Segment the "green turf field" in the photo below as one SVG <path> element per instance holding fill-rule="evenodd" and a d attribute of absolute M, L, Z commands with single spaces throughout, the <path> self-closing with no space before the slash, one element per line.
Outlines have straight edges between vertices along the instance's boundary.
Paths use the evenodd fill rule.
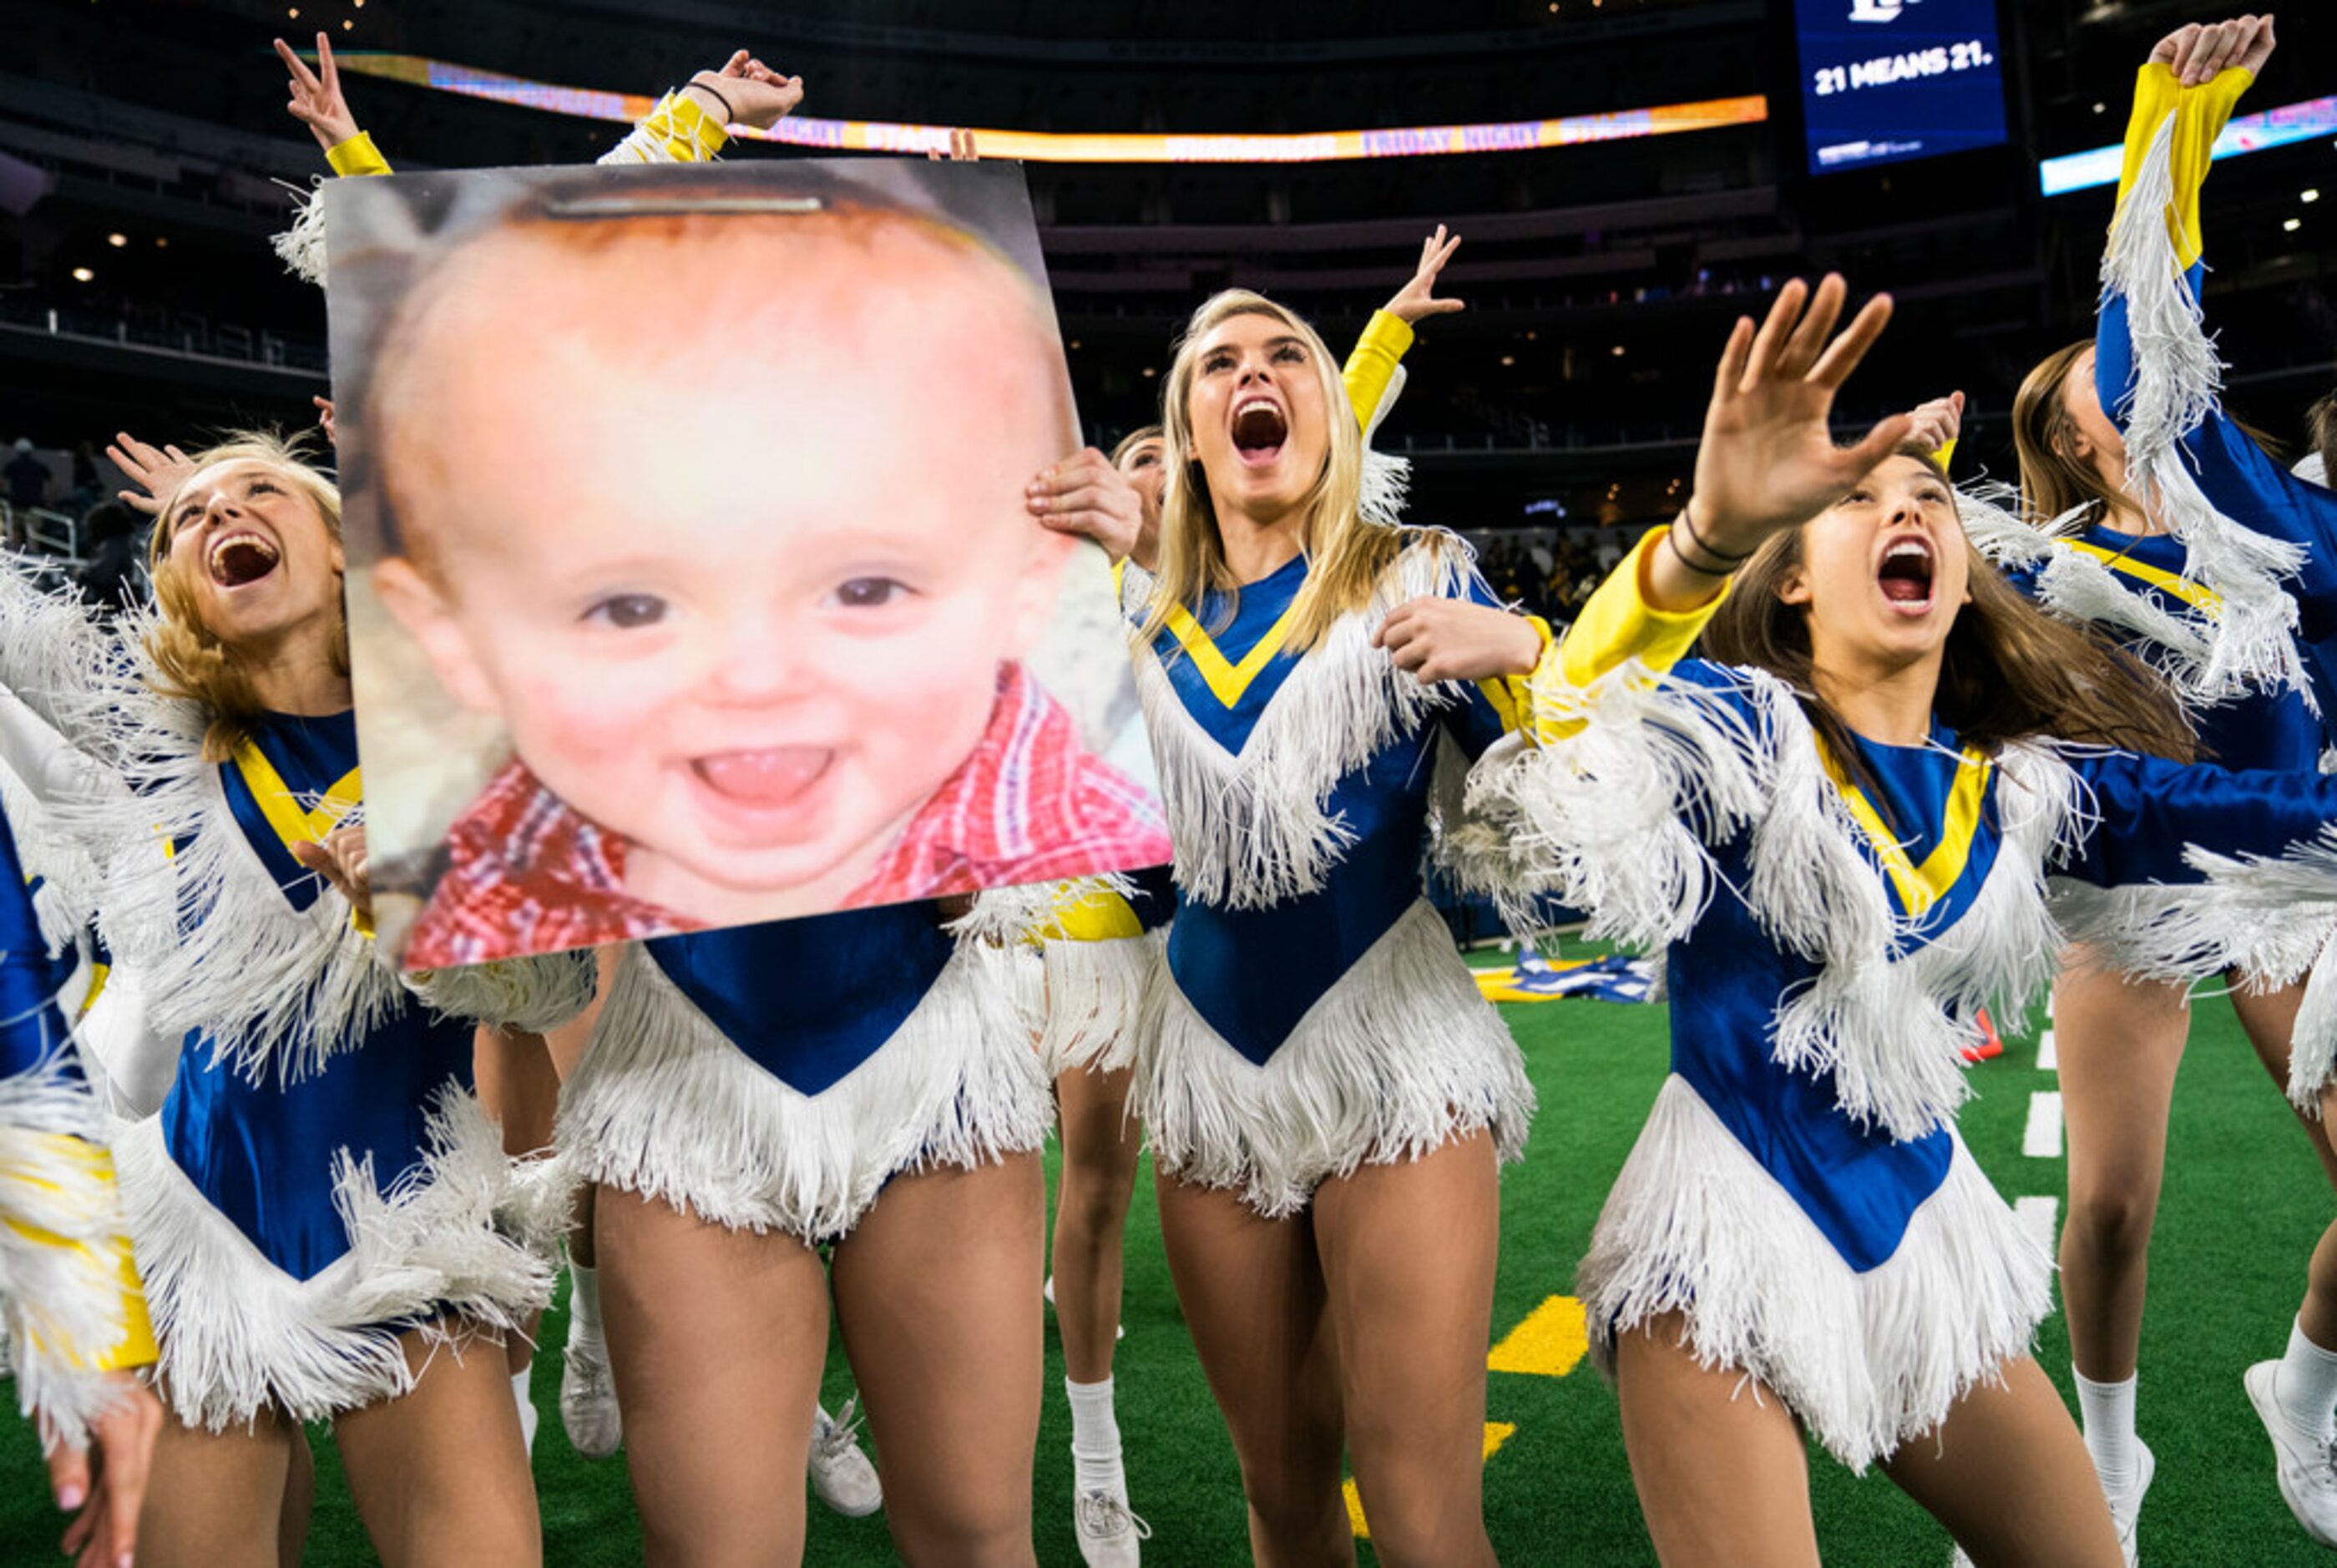
<path fill-rule="evenodd" d="M 2269 1449 L 2239 1385 L 2244 1367 L 2283 1348 L 2305 1261 L 2332 1206 L 2306 1145 L 2223 1003 L 2203 1003 L 2178 1092 L 2143 1348 L 2140 1428 L 2159 1460 L 2140 1535 L 2146 1562 L 2163 1565 L 2278 1565 L 2327 1561 L 2295 1528 L 2273 1488 Z M 1525 1049 L 1542 1104 L 1526 1162 L 1508 1171 L 1494 1338 L 1500 1342 L 1552 1297 L 1565 1296 L 1607 1184 L 1621 1162 L 1664 1071 L 1662 1009 L 1569 1001 L 1503 1008 Z M 1553 1369 L 1492 1373 L 1487 1419 L 1510 1430 L 1486 1468 L 1485 1507 L 1494 1544 L 1509 1564 L 1652 1563 L 1624 1459 L 1613 1397 L 1585 1360 L 1569 1366 L 1564 1306 L 1547 1311 L 1507 1358 Z M 1115 1369 L 1133 1502 L 1155 1530 L 1145 1560 L 1155 1568 L 1217 1568 L 1247 1560 L 1238 1475 L 1180 1320 L 1161 1256 L 1148 1172 L 1130 1216 L 1124 1342 Z M 557 1357 L 540 1362 L 535 1394 L 545 1418 L 535 1454 L 549 1563 L 566 1568 L 637 1563 L 640 1547 L 620 1459 L 590 1465 L 569 1449 L 556 1417 Z M 1946 1536 L 1878 1475 L 1859 1482 L 1818 1453 L 1812 1478 L 1820 1538 L 1830 1563 L 1944 1565 Z M 1969 1145 L 2007 1197 L 2062 1192 L 2062 1162 L 2021 1153 L 2031 1093 L 2055 1086 L 2025 1035 L 2000 1059 L 1975 1069 L 1979 1096 L 1961 1122 Z M 12 1422 L 0 1449 L 0 1563 L 32 1562 L 53 1548 L 56 1530 L 28 1433 Z M 1051 1329 L 1049 1387 L 1037 1464 L 1036 1534 L 1042 1564 L 1077 1564 L 1070 1519 L 1069 1419 Z M 318 1501 L 308 1562 L 351 1565 L 373 1561 L 320 1428 Z M 806 1562 L 824 1567 L 895 1562 L 881 1519 L 841 1520 L 813 1505 Z M 2067 1392 L 2066 1343 L 2057 1318 L 2045 1325 L 2039 1350 Z M 827 1379 L 831 1405 L 850 1387 L 839 1350 Z M 565 1323 L 556 1310 L 546 1325 L 546 1344 L 560 1344 Z"/>

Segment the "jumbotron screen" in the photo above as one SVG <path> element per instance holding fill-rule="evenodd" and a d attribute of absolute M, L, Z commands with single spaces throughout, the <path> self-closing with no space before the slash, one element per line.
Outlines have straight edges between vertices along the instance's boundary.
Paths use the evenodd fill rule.
<path fill-rule="evenodd" d="M 1795 7 L 1809 169 L 1816 174 L 2000 144 L 2008 138 L 1995 0 L 1796 0 Z"/>

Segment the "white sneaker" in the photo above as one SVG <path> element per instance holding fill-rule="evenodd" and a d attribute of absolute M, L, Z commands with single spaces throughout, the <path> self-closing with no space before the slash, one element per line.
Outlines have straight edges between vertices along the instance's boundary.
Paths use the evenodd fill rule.
<path fill-rule="evenodd" d="M 2140 1504 L 2155 1476 L 2155 1455 L 2137 1439 L 2136 1444 L 2140 1452 L 2137 1481 L 2121 1494 L 2107 1496 L 2113 1522 L 2127 1568 L 2138 1568 L 2137 1527 Z M 1951 1568 L 1974 1568 L 1973 1562 L 1960 1545 L 1951 1555 Z"/>
<path fill-rule="evenodd" d="M 849 1517 L 863 1517 L 877 1512 L 883 1502 L 881 1481 L 872 1460 L 859 1448 L 856 1435 L 860 1420 L 856 1415 L 856 1396 L 843 1406 L 834 1420 L 823 1409 L 817 1411 L 808 1461 L 809 1480 L 816 1494 L 831 1510 Z"/>
<path fill-rule="evenodd" d="M 2138 1562 L 2137 1526 L 2141 1505 L 2155 1476 L 2156 1464 L 2155 1455 L 2147 1445 L 2137 1438 L 2136 1445 L 2139 1456 L 2137 1477 L 2133 1485 L 2120 1493 L 2107 1495 L 2111 1514 L 2127 1568 L 2136 1568 Z"/>
<path fill-rule="evenodd" d="M 2280 1493 L 2301 1526 L 2313 1540 L 2324 1546 L 2337 1547 L 2337 1445 L 2300 1429 L 2278 1402 L 2274 1385 L 2279 1361 L 2268 1360 L 2253 1365 L 2243 1377 L 2245 1389 L 2273 1446 L 2277 1462 L 2276 1475 Z"/>
<path fill-rule="evenodd" d="M 598 1336 L 572 1335 L 564 1350 L 559 1406 L 562 1425 L 574 1449 L 585 1458 L 601 1459 L 616 1453 L 622 1442 L 621 1419 L 604 1341 Z"/>
<path fill-rule="evenodd" d="M 1086 1568 L 1138 1568 L 1140 1559 L 1139 1542 L 1151 1536 L 1149 1525 L 1132 1513 L 1124 1500 L 1100 1489 L 1080 1492 L 1075 1503 L 1075 1534 Z"/>

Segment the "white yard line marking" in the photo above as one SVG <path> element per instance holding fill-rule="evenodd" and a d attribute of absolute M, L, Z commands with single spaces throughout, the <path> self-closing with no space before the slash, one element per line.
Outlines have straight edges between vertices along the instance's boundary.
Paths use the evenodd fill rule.
<path fill-rule="evenodd" d="M 2050 1196 L 2029 1196 L 2016 1200 L 2014 1206 L 2017 1220 L 2049 1255 L 2058 1249 L 2058 1199 Z"/>
<path fill-rule="evenodd" d="M 2022 1152 L 2029 1158 L 2058 1159 L 2062 1155 L 2062 1097 L 2058 1091 L 2040 1091 L 2032 1094 L 2022 1142 Z"/>
<path fill-rule="evenodd" d="M 2038 1049 L 2037 1070 L 2040 1072 L 2058 1072 L 2058 1061 L 2055 1031 L 2049 1027 L 2042 1031 L 2039 1037 Z"/>

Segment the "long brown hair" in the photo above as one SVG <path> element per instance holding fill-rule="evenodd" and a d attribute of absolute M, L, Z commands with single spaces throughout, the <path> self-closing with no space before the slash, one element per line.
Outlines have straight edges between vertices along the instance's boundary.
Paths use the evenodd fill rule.
<path fill-rule="evenodd" d="M 1301 546 L 1311 561 L 1306 580 L 1294 601 L 1287 646 L 1296 652 L 1313 648 L 1342 615 L 1367 605 L 1382 576 L 1403 547 L 1405 534 L 1360 516 L 1364 445 L 1337 362 L 1310 323 L 1287 308 L 1248 290 L 1227 289 L 1200 305 L 1180 337 L 1164 395 L 1164 491 L 1158 577 L 1139 642 L 1147 644 L 1159 636 L 1173 607 L 1196 609 L 1211 591 L 1231 599 L 1239 587 L 1227 564 L 1217 516 L 1194 446 L 1188 403 L 1205 339 L 1224 321 L 1250 313 L 1273 318 L 1304 344 L 1323 391 L 1328 438 L 1324 464 L 1305 498 Z"/>
<path fill-rule="evenodd" d="M 2195 755 L 2196 740 L 2176 700 L 2145 665 L 2090 630 L 2050 617 L 2019 594 L 1967 540 L 1970 602 L 1959 609 L 1948 636 L 1933 710 L 1965 743 L 1992 755 L 2010 742 L 2041 737 L 2143 752 L 2187 762 Z M 1785 577 L 1804 564 L 1804 525 L 1773 535 L 1746 564 L 1703 636 L 1705 652 L 1718 662 L 1763 669 L 1789 683 L 1816 731 L 1839 762 L 1855 774 L 1864 773 L 1848 726 L 1815 691 L 1806 610 L 1778 596 Z M 1945 483 L 1946 475 L 1931 454 L 1911 446 L 1895 454 L 1921 461 Z"/>
<path fill-rule="evenodd" d="M 203 626 L 192 591 L 170 562 L 175 529 L 174 511 L 184 480 L 164 498 L 149 545 L 149 566 L 160 612 L 147 633 L 144 645 L 157 670 L 152 688 L 165 697 L 200 704 L 209 718 L 200 752 L 205 762 L 225 761 L 265 711 L 245 659 Z M 307 432 L 288 438 L 273 431 L 240 431 L 191 457 L 187 478 L 224 462 L 251 461 L 269 466 L 315 505 L 333 540 L 342 536 L 340 493 L 332 480 L 308 460 Z M 345 603 L 336 596 L 337 625 L 331 647 L 332 669 L 345 677 L 351 670 Z"/>
<path fill-rule="evenodd" d="M 2307 411 L 2308 438 L 2322 462 L 2325 485 L 2337 488 L 2337 391 L 2322 396 Z"/>
<path fill-rule="evenodd" d="M 2091 464 L 2072 454 L 2078 430 L 2066 402 L 2066 384 L 2079 358 L 2095 346 L 2090 338 L 2069 345 L 2047 357 L 2026 376 L 2015 397 L 2013 432 L 2019 473 L 2019 486 L 2028 520 L 2040 525 L 2088 504 L 2099 507 L 2105 515 L 2138 513 L 2135 499 L 2107 485 Z"/>

